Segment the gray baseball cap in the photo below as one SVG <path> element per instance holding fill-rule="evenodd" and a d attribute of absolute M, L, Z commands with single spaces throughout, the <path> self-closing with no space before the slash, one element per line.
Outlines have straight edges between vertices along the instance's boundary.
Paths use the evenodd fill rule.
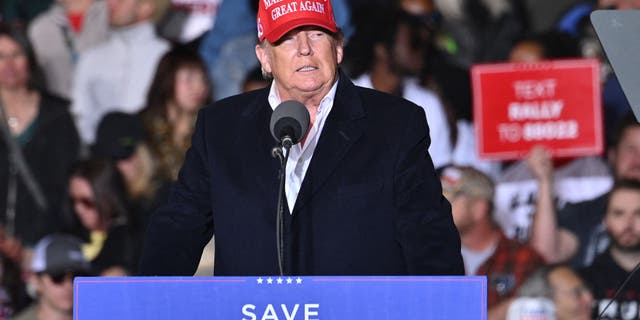
<path fill-rule="evenodd" d="M 52 274 L 64 272 L 90 272 L 90 263 L 84 256 L 81 249 L 82 242 L 77 238 L 73 236 L 65 234 L 54 234 L 45 237 L 38 242 L 34 249 L 32 264 L 32 271 L 38 273 L 45 273 Z"/>

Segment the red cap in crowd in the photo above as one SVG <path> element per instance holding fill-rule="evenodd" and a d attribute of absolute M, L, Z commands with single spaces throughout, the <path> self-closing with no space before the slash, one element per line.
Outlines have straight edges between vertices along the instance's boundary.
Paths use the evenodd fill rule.
<path fill-rule="evenodd" d="M 286 33 L 298 27 L 305 26 L 317 26 L 336 33 L 338 29 L 333 14 L 330 0 L 259 0 L 259 7 L 257 17 L 257 28 L 259 41 L 263 41 L 266 38 L 270 43 L 274 43 L 280 39 Z"/>

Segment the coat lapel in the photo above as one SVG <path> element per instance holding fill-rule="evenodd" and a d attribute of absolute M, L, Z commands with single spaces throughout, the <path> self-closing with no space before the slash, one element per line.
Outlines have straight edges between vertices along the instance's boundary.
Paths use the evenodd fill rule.
<path fill-rule="evenodd" d="M 308 169 L 303 180 L 294 209 L 294 216 L 300 211 L 315 193 L 320 189 L 351 147 L 363 133 L 362 120 L 365 116 L 363 107 L 352 82 L 341 71 L 333 107 L 325 123 Z"/>
<path fill-rule="evenodd" d="M 279 182 L 278 177 L 280 166 L 279 161 L 271 156 L 271 150 L 277 144 L 270 132 L 269 126 L 271 115 L 273 112 L 267 101 L 268 88 L 263 90 L 256 99 L 251 102 L 251 106 L 243 113 L 243 117 L 247 120 L 243 122 L 243 128 L 240 132 L 237 142 L 237 147 L 242 148 L 246 152 L 243 158 L 244 178 L 255 182 L 263 192 L 262 193 L 268 203 L 277 203 L 278 189 Z"/>

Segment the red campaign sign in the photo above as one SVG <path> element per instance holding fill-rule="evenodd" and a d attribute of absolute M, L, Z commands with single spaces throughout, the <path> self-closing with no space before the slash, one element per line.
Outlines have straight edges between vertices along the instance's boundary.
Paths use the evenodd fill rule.
<path fill-rule="evenodd" d="M 507 63 L 474 65 L 471 70 L 472 78 L 474 122 L 478 138 L 478 153 L 480 158 L 501 160 L 520 159 L 526 156 L 534 145 L 543 145 L 550 149 L 554 157 L 569 157 L 601 154 L 603 148 L 601 94 L 599 63 L 596 59 L 580 59 L 578 60 L 555 60 L 530 63 Z"/>

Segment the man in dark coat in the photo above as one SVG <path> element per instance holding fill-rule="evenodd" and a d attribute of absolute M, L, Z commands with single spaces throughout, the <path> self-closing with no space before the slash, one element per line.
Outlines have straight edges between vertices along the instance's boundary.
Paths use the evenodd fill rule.
<path fill-rule="evenodd" d="M 430 142 L 424 112 L 421 108 L 403 99 L 375 91 L 354 86 L 338 67 L 343 55 L 342 36 L 334 21 L 330 1 L 266 1 L 260 1 L 256 53 L 265 75 L 274 78 L 271 87 L 222 100 L 200 111 L 190 149 L 167 204 L 152 217 L 148 228 L 140 270 L 143 275 L 192 275 L 195 271 L 203 248 L 213 233 L 216 242 L 214 274 L 242 276 L 275 274 L 298 275 L 464 275 L 458 233 L 452 221 L 450 205 L 442 195 L 440 183 L 427 150 Z M 270 155 L 275 142 L 270 133 L 270 117 L 280 102 L 295 99 L 305 106 L 310 115 L 311 124 L 306 136 L 291 148 L 286 169 L 283 233 L 283 260 L 278 259 L 276 240 L 276 220 L 280 162 Z"/>

